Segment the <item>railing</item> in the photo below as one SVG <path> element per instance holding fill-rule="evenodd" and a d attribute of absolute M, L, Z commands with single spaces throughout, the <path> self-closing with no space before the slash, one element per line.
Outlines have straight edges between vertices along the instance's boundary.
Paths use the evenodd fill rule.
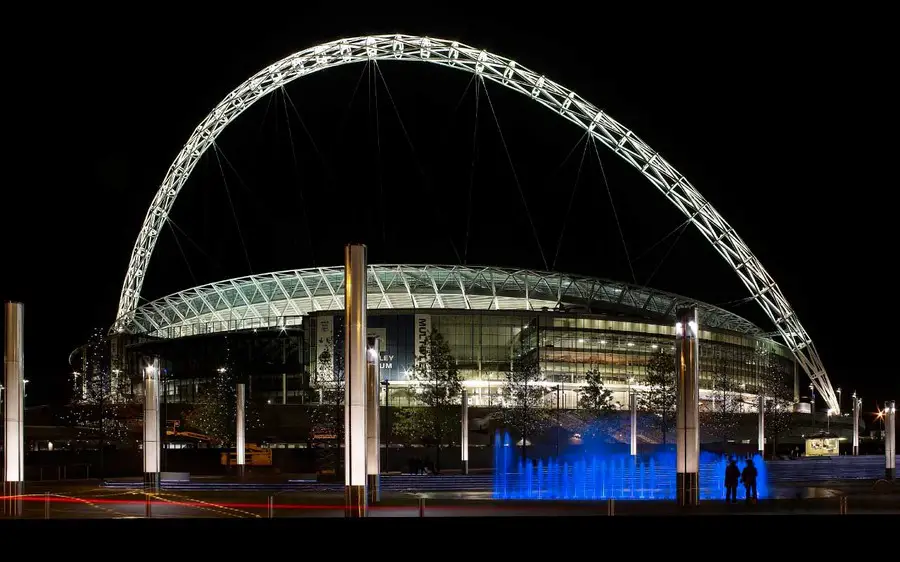
<path fill-rule="evenodd" d="M 25 481 L 39 481 L 37 482 L 50 481 L 85 480 L 90 479 L 91 469 L 91 465 L 87 463 L 74 463 L 76 464 L 53 465 L 25 466 Z"/>

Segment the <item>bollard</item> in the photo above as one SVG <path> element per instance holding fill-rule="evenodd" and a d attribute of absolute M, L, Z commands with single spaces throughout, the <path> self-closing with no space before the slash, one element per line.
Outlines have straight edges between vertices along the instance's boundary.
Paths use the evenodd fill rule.
<path fill-rule="evenodd" d="M 57 481 L 61 481 L 61 468 L 58 464 L 57 469 Z"/>
<path fill-rule="evenodd" d="M 419 513 L 419 517 L 425 517 L 425 498 L 421 496 L 418 500 Z"/>
<path fill-rule="evenodd" d="M 614 516 L 615 514 L 615 501 L 613 498 L 609 498 L 607 504 L 607 515 L 610 516 Z"/>
<path fill-rule="evenodd" d="M 45 519 L 50 519 L 50 494 L 49 492 L 45 492 L 45 507 L 44 511 Z"/>
<path fill-rule="evenodd" d="M 270 496 L 268 499 L 268 518 L 274 518 L 274 509 L 275 501 L 274 496 Z"/>
<path fill-rule="evenodd" d="M 848 497 L 844 496 L 840 498 L 840 513 L 841 515 L 845 515 L 849 513 L 848 510 Z"/>
<path fill-rule="evenodd" d="M 39 481 L 43 481 L 43 467 L 39 467 Z"/>
<path fill-rule="evenodd" d="M 151 518 L 152 516 L 151 503 L 151 496 L 149 493 L 145 493 L 145 517 L 147 518 Z"/>

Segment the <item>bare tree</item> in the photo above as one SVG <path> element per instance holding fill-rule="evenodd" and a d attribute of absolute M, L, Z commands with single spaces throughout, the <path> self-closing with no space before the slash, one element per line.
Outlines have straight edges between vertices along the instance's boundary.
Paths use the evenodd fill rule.
<path fill-rule="evenodd" d="M 638 401 L 640 409 L 649 414 L 649 422 L 653 427 L 661 432 L 663 445 L 667 444 L 667 436 L 675 421 L 676 397 L 676 379 L 674 355 L 660 348 L 650 357 L 647 366 L 646 375 L 643 382 L 649 389 L 639 394 Z"/>
<path fill-rule="evenodd" d="M 742 400 L 739 394 L 739 388 L 734 379 L 731 362 L 726 358 L 720 356 L 716 358 L 712 389 L 713 391 L 714 403 L 707 417 L 709 423 L 710 431 L 724 443 L 734 437 L 740 425 Z"/>
<path fill-rule="evenodd" d="M 436 329 L 432 328 L 431 332 L 427 334 L 422 345 L 423 352 L 416 361 L 412 375 L 417 382 L 417 397 L 426 407 L 422 413 L 423 436 L 434 444 L 436 448 L 435 470 L 440 471 L 441 446 L 454 434 L 458 432 L 460 427 L 459 404 L 462 386 L 455 360 L 451 353 L 449 344 Z"/>
<path fill-rule="evenodd" d="M 344 381 L 343 354 L 338 351 L 338 341 L 327 337 L 322 351 L 317 358 L 315 386 L 319 393 L 320 403 L 311 409 L 310 413 L 312 440 L 322 451 L 320 458 L 320 470 L 325 471 L 334 470 L 336 474 L 340 467 L 339 450 L 344 438 Z"/>
<path fill-rule="evenodd" d="M 585 423 L 584 432 L 592 436 L 596 436 L 600 433 L 605 433 L 609 428 L 606 423 L 611 415 L 617 411 L 617 405 L 613 401 L 613 392 L 605 387 L 602 377 L 599 371 L 591 369 L 585 373 L 585 386 L 580 393 L 579 402 L 580 413 Z M 619 419 L 616 418 L 616 426 Z"/>
<path fill-rule="evenodd" d="M 537 349 L 526 351 L 523 345 L 514 359 L 511 370 L 506 373 L 506 386 L 504 390 L 504 398 L 507 404 L 502 413 L 505 425 L 518 433 L 522 440 L 522 457 L 527 458 L 527 446 L 528 438 L 537 435 L 546 425 L 549 418 L 548 411 L 540 406 L 546 393 L 545 387 L 537 383 L 544 381 L 539 361 Z"/>
<path fill-rule="evenodd" d="M 775 454 L 778 439 L 789 432 L 793 424 L 793 390 L 788 374 L 772 352 L 767 350 L 760 355 L 759 390 L 765 397 L 765 414 L 764 436 L 772 442 L 772 453 Z"/>

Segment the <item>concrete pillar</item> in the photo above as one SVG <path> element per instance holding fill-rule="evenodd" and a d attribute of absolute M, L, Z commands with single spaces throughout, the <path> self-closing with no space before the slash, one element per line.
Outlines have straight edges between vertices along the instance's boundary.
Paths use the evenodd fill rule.
<path fill-rule="evenodd" d="M 699 502 L 699 330 L 696 307 L 676 311 L 676 338 L 675 368 L 677 400 L 676 407 L 676 499 L 681 506 L 696 506 Z"/>
<path fill-rule="evenodd" d="M 347 244 L 345 248 L 345 321 L 344 344 L 345 416 L 344 448 L 345 462 L 345 516 L 353 518 L 359 518 L 367 516 L 366 475 L 366 422 L 367 324 L 367 247 L 360 244 Z"/>
<path fill-rule="evenodd" d="M 630 420 L 630 453 L 632 457 L 637 457 L 637 397 L 636 392 L 629 388 Z"/>
<path fill-rule="evenodd" d="M 371 346 L 368 351 L 369 357 L 366 391 L 366 463 L 368 499 L 370 503 L 377 503 L 380 499 L 380 418 L 379 414 L 380 402 L 380 338 L 374 337 L 371 341 Z"/>
<path fill-rule="evenodd" d="M 461 397 L 461 438 L 460 442 L 461 446 L 461 468 L 462 474 L 467 475 L 469 472 L 469 461 L 468 414 L 468 393 L 466 388 L 462 388 Z"/>
<path fill-rule="evenodd" d="M 853 429 L 852 452 L 853 456 L 858 456 L 859 448 L 859 411 L 861 399 L 857 397 L 856 392 L 854 392 L 852 396 L 853 402 L 853 408 L 852 412 L 853 418 Z"/>
<path fill-rule="evenodd" d="M 154 358 L 151 364 L 144 368 L 144 409 L 143 434 L 144 484 L 149 491 L 158 491 L 160 480 L 160 442 L 159 409 L 159 358 Z"/>
<path fill-rule="evenodd" d="M 758 448 L 760 455 L 764 457 L 765 445 L 765 397 L 761 392 L 758 396 Z"/>
<path fill-rule="evenodd" d="M 24 371 L 24 304 L 17 302 L 5 302 L 4 359 L 4 380 L 3 384 L 5 395 L 3 402 L 4 428 L 4 454 L 3 511 L 7 516 L 17 517 L 22 515 L 22 496 L 24 489 Z"/>
<path fill-rule="evenodd" d="M 245 388 L 245 384 L 239 382 L 236 386 L 236 461 L 239 476 L 243 478 L 245 474 L 246 456 L 245 417 L 245 407 L 246 401 Z"/>
<path fill-rule="evenodd" d="M 886 402 L 885 411 L 886 420 L 885 421 L 885 468 L 886 466 L 885 478 L 890 481 L 894 480 L 896 475 L 895 468 L 896 453 L 895 449 L 896 443 L 895 431 L 896 405 L 895 401 Z"/>

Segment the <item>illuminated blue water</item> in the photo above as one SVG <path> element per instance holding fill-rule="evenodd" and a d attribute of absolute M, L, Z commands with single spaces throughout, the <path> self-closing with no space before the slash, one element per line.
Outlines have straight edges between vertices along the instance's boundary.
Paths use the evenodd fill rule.
<path fill-rule="evenodd" d="M 675 453 L 670 451 L 633 459 L 630 455 L 605 452 L 586 453 L 581 456 L 523 462 L 516 454 L 508 432 L 502 435 L 498 432 L 494 444 L 494 482 L 493 497 L 499 499 L 557 499 L 590 500 L 614 498 L 642 500 L 675 499 L 676 489 Z M 701 500 L 725 500 L 724 476 L 728 461 L 728 456 L 702 451 L 700 457 L 699 481 Z M 751 458 L 758 471 L 758 497 L 762 499 L 768 496 L 766 467 L 762 457 L 756 455 Z M 742 472 L 746 465 L 746 458 L 737 458 L 737 465 Z M 738 499 L 745 500 L 745 487 L 738 485 Z"/>

